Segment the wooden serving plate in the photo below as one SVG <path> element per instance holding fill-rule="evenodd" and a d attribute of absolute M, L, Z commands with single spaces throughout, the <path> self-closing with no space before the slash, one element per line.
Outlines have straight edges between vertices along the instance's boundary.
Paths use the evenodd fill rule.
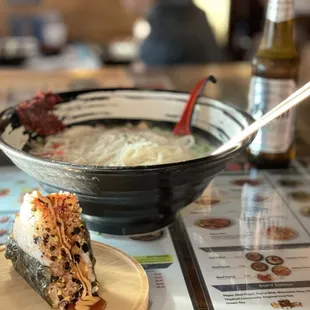
<path fill-rule="evenodd" d="M 137 261 L 121 251 L 113 247 L 96 242 L 91 242 L 96 260 L 96 265 L 95 269 L 98 281 L 100 282 L 101 288 L 99 294 L 107 303 L 105 310 L 148 310 L 149 288 L 148 279 L 142 267 Z M 15 270 L 12 265 L 10 260 L 7 260 L 4 256 L 4 251 L 0 252 L 0 309 L 15 310 L 51 310 L 49 306 L 26 282 Z"/>

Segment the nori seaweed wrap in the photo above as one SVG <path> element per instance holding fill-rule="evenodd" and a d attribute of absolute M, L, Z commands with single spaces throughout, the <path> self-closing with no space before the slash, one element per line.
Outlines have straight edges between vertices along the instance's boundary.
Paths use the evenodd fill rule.
<path fill-rule="evenodd" d="M 94 270 L 95 261 L 92 250 L 88 231 L 80 216 L 81 210 L 76 196 L 68 193 L 51 194 L 45 197 L 35 191 L 31 194 L 26 194 L 20 212 L 16 217 L 12 233 L 6 247 L 5 257 L 12 261 L 14 268 L 29 284 L 33 289 L 41 295 L 52 308 L 61 309 L 67 309 L 69 304 L 75 304 L 76 309 L 87 309 L 99 301 L 98 293 L 99 287 Z"/>

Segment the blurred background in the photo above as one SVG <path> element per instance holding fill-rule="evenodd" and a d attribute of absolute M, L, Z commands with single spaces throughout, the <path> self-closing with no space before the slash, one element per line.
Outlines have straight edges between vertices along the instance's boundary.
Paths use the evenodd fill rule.
<path fill-rule="evenodd" d="M 256 50 L 262 31 L 266 1 L 262 0 L 117 0 L 93 0 L 89 1 L 73 0 L 60 1 L 50 0 L 0 0 L 0 66 L 4 68 L 13 67 L 48 71 L 60 69 L 95 69 L 108 65 L 134 65 L 143 64 L 151 67 L 170 65 L 215 63 L 249 61 Z M 297 29 L 296 40 L 301 53 L 309 54 L 310 20 L 310 0 L 296 0 Z"/>

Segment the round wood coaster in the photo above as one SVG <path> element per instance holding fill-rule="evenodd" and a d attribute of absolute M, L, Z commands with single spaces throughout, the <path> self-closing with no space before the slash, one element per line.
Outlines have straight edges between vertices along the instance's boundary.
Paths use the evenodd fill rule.
<path fill-rule="evenodd" d="M 148 310 L 149 290 L 148 279 L 141 265 L 135 260 L 116 248 L 92 241 L 92 245 L 96 262 L 95 271 L 101 287 L 99 294 L 107 303 L 105 310 Z M 0 252 L 0 308 L 11 310 L 51 310 L 49 306 L 26 282 L 15 270 L 12 265 L 10 260 L 7 260 L 4 256 L 4 251 Z"/>

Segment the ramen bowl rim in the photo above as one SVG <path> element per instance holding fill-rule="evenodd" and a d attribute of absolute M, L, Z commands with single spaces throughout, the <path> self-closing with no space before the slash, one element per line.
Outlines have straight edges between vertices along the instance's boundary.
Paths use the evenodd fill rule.
<path fill-rule="evenodd" d="M 101 166 L 76 164 L 43 158 L 38 157 L 21 150 L 16 149 L 4 141 L 0 134 L 0 147 L 6 155 L 9 153 L 21 159 L 27 160 L 29 162 L 36 162 L 46 166 L 58 169 L 64 168 L 73 170 L 72 172 L 76 171 L 105 173 L 126 172 L 136 172 L 155 171 L 175 169 L 177 170 L 185 165 L 188 166 L 206 163 L 207 160 L 209 164 L 217 162 L 233 156 L 252 142 L 257 134 L 255 133 L 238 145 L 217 155 L 208 155 L 206 156 L 184 161 L 163 164 L 132 166 Z M 70 91 L 57 93 L 60 96 L 64 95 L 66 96 L 82 94 L 90 92 L 103 91 L 140 91 L 165 92 L 185 95 L 189 93 L 175 90 L 154 89 L 136 88 L 97 88 L 95 89 L 90 89 Z M 206 96 L 201 96 L 201 98 L 210 99 L 232 108 L 241 114 L 245 118 L 249 125 L 254 121 L 253 117 L 238 107 L 225 101 L 216 99 Z M 16 106 L 7 108 L 0 113 L 0 119 L 7 112 L 11 110 L 15 111 L 17 104 Z M 206 105 L 202 101 L 200 105 Z M 1 135 L 4 131 L 0 132 Z"/>

